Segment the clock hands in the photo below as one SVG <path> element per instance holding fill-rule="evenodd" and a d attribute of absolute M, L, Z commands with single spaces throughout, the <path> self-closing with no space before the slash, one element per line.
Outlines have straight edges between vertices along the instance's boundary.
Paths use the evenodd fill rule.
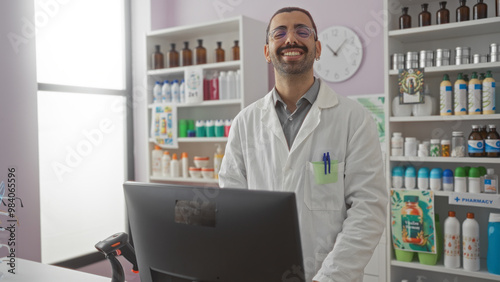
<path fill-rule="evenodd" d="M 345 38 L 343 41 L 337 49 L 338 50 L 333 50 L 328 44 L 326 45 L 328 49 L 332 52 L 334 56 L 338 56 L 338 53 L 339 51 L 347 40 Z"/>

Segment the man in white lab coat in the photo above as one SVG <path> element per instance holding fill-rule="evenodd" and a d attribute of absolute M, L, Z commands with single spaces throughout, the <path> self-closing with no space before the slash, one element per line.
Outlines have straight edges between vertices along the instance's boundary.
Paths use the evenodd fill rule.
<path fill-rule="evenodd" d="M 219 176 L 220 187 L 244 188 L 261 190 L 290 191 L 296 192 L 305 271 L 305 281 L 343 281 L 347 282 L 362 281 L 364 268 L 370 259 L 385 227 L 388 196 L 386 188 L 380 146 L 374 121 L 368 112 L 354 101 L 340 96 L 313 75 L 313 63 L 321 54 L 321 44 L 318 40 L 316 27 L 309 13 L 299 8 L 285 8 L 276 12 L 269 23 L 266 43 L 264 50 L 266 60 L 273 63 L 276 83 L 274 89 L 265 96 L 240 112 L 233 122 Z"/>

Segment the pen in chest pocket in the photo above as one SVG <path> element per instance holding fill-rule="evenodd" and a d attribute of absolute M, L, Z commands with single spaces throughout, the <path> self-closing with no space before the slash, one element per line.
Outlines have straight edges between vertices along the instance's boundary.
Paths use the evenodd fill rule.
<path fill-rule="evenodd" d="M 331 167 L 330 169 L 331 164 L 329 152 L 323 154 L 324 170 L 325 176 L 327 173 L 327 166 L 328 168 L 328 174 L 332 173 L 331 172 Z"/>

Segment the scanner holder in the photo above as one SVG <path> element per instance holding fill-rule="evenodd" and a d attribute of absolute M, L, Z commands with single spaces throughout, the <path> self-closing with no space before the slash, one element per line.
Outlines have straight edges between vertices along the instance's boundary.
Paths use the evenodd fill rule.
<path fill-rule="evenodd" d="M 102 241 L 98 242 L 95 246 L 98 251 L 104 254 L 106 258 L 110 261 L 112 268 L 112 278 L 111 282 L 125 282 L 125 277 L 122 265 L 121 264 L 116 257 L 122 254 L 129 262 L 133 264 L 132 272 L 138 273 L 138 267 L 134 249 L 133 248 L 128 241 L 128 233 L 121 232 L 110 236 Z"/>

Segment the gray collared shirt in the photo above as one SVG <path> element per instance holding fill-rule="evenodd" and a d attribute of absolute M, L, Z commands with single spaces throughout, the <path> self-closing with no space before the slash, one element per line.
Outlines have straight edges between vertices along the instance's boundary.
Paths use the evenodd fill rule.
<path fill-rule="evenodd" d="M 320 81 L 316 77 L 313 84 L 307 92 L 297 101 L 296 105 L 297 107 L 293 113 L 288 110 L 286 105 L 276 90 L 276 88 L 273 88 L 273 98 L 275 105 L 276 112 L 280 121 L 286 139 L 288 144 L 288 148 L 290 149 L 299 130 L 304 120 L 312 105 L 315 101 L 319 92 L 320 85 Z"/>

